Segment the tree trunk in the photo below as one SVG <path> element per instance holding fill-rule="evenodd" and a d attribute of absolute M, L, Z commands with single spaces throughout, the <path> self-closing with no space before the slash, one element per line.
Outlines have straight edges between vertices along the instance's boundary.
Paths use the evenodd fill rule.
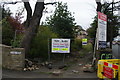
<path fill-rule="evenodd" d="M 30 6 L 29 2 L 24 2 L 24 7 L 26 8 L 27 14 L 27 18 L 25 22 L 24 23 L 25 29 L 27 29 L 29 27 L 30 21 L 32 17 L 32 10 Z"/>
<path fill-rule="evenodd" d="M 28 55 L 30 48 L 31 42 L 35 35 L 36 35 L 38 27 L 39 27 L 41 16 L 42 18 L 42 14 L 44 7 L 44 2 L 36 2 L 35 9 L 32 17 L 31 18 L 28 28 L 26 29 L 24 37 L 21 44 L 23 48 L 24 46 L 25 50 L 25 56 L 28 57 Z M 28 11 L 28 13 L 29 13 L 29 12 Z"/>

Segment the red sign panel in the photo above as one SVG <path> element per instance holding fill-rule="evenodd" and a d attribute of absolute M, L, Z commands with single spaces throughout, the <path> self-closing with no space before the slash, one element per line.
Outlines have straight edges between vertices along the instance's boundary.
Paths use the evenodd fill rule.
<path fill-rule="evenodd" d="M 114 74 L 113 73 L 113 69 L 112 69 L 108 67 L 103 67 L 104 76 L 110 79 L 112 79 Z"/>
<path fill-rule="evenodd" d="M 107 21 L 107 15 L 104 14 L 100 12 L 98 12 L 98 18 L 104 21 Z"/>

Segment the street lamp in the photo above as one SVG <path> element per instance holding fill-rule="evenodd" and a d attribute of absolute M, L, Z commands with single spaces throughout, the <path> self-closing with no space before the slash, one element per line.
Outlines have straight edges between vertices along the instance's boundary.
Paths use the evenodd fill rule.
<path fill-rule="evenodd" d="M 96 10 L 97 12 L 101 12 L 102 5 L 101 4 L 101 0 L 95 0 L 97 4 L 97 9 Z"/>

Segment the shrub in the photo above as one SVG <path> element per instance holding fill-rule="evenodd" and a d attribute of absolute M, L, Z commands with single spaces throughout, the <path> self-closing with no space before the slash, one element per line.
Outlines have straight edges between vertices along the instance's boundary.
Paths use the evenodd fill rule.
<path fill-rule="evenodd" d="M 15 35 L 14 39 L 11 40 L 11 46 L 16 48 L 20 48 L 21 46 L 21 40 L 23 36 L 22 34 L 16 34 L 16 37 Z"/>
<path fill-rule="evenodd" d="M 11 41 L 14 37 L 14 32 L 11 25 L 9 23 L 6 19 L 3 19 L 2 22 L 3 23 L 0 23 L 1 24 L 2 24 L 2 44 L 4 44 L 10 46 L 11 46 Z"/>
<path fill-rule="evenodd" d="M 49 27 L 44 26 L 40 26 L 40 29 L 39 27 L 38 32 L 36 36 L 33 40 L 31 45 L 31 49 L 30 52 L 31 58 L 36 58 L 34 57 L 39 58 L 47 59 L 48 55 L 48 46 L 51 46 L 49 45 L 51 44 L 48 45 L 48 43 L 49 39 L 53 38 L 57 38 L 57 34 L 53 33 L 50 29 Z"/>
<path fill-rule="evenodd" d="M 83 45 L 82 47 L 84 50 L 88 52 L 88 51 L 92 51 L 93 49 L 93 48 L 91 43 L 86 44 L 88 45 Z"/>
<path fill-rule="evenodd" d="M 82 47 L 82 40 L 80 39 L 75 39 L 71 44 L 71 50 L 72 52 L 77 51 L 79 51 Z"/>

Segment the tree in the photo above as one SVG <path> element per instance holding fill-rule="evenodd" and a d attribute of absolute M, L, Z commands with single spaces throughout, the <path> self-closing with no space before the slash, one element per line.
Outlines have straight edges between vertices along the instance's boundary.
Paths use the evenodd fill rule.
<path fill-rule="evenodd" d="M 107 21 L 107 40 L 108 42 L 112 40 L 113 40 L 114 36 L 115 38 L 118 34 L 119 22 L 118 20 L 119 20 L 118 16 L 114 15 L 113 16 L 112 8 L 111 8 L 109 3 L 106 2 L 102 5 L 104 6 L 102 12 L 107 15 L 108 20 Z M 112 39 L 111 39 L 111 38 L 112 38 Z"/>
<path fill-rule="evenodd" d="M 0 22 L 0 26 L 1 24 L 0 28 L 3 30 L 0 30 L 2 34 L 2 44 L 9 45 L 10 47 L 11 43 L 11 39 L 12 40 L 14 36 L 14 32 L 11 25 L 10 24 L 7 19 L 7 18 L 11 16 L 12 13 L 10 11 L 8 7 L 6 10 L 5 10 L 3 6 L 0 6 L 0 10 L 2 11 L 1 14 L 2 12 L 1 16 L 2 14 L 2 18 L 0 18 L 1 19 Z"/>
<path fill-rule="evenodd" d="M 97 27 L 97 16 L 95 16 L 94 19 L 93 23 L 89 24 L 91 25 L 91 27 L 87 29 L 88 35 L 90 38 L 95 38 L 96 37 Z"/>
<path fill-rule="evenodd" d="M 0 18 L 1 19 L 0 22 L 3 18 L 4 19 L 11 15 L 13 13 L 11 13 L 9 8 L 8 7 L 5 11 L 5 8 L 2 6 L 0 6 L 0 10 L 1 12 L 0 13 L 2 13 L 1 16 L 2 14 L 2 18 Z"/>
<path fill-rule="evenodd" d="M 30 52 L 30 57 L 33 58 L 38 57 L 36 58 L 41 58 L 45 60 L 47 59 L 48 55 L 48 50 L 51 50 L 48 48 L 48 44 L 50 44 L 50 39 L 53 38 L 57 38 L 57 34 L 53 33 L 50 29 L 49 27 L 45 26 L 41 26 L 40 28 L 39 26 L 38 32 L 34 39 L 32 40 Z"/>
<path fill-rule="evenodd" d="M 75 25 L 74 20 L 75 20 L 73 16 L 71 14 L 69 10 L 68 12 L 68 8 L 66 3 L 63 4 L 62 2 L 58 2 L 57 6 L 54 13 L 48 20 L 48 24 L 51 28 L 53 31 L 54 32 L 60 35 L 59 36 L 59 37 L 64 38 L 73 38 L 74 37 L 74 33 L 73 29 Z"/>
<path fill-rule="evenodd" d="M 119 26 L 118 23 L 119 25 L 118 18 L 118 17 L 114 15 L 113 17 L 112 15 L 112 11 L 111 10 L 110 3 L 109 5 L 106 1 L 104 4 L 101 5 L 103 6 L 101 11 L 103 11 L 101 12 L 107 15 L 107 41 L 109 42 L 111 37 L 111 33 L 110 35 L 111 29 L 113 30 L 113 35 L 112 36 L 113 38 L 118 35 L 118 30 Z M 88 34 L 90 37 L 95 39 L 97 27 L 97 17 L 96 15 L 92 24 L 91 22 L 91 27 L 87 29 Z M 113 23 L 112 25 L 110 24 Z M 110 27 L 113 26 L 112 28 Z"/>
<path fill-rule="evenodd" d="M 9 22 L 8 22 L 6 18 L 1 21 L 2 23 L 0 23 L 1 24 L 2 24 L 2 44 L 4 44 L 10 46 L 11 46 L 11 40 L 13 40 L 14 36 L 14 32 L 12 27 Z"/>
<path fill-rule="evenodd" d="M 27 19 L 25 25 L 26 28 L 24 37 L 21 44 L 23 45 L 21 46 L 25 48 L 25 50 L 26 58 L 29 54 L 28 53 L 30 49 L 30 45 L 32 40 L 37 32 L 40 22 L 41 16 L 42 18 L 42 14 L 44 7 L 44 2 L 45 1 L 41 2 L 38 0 L 37 1 L 35 5 L 35 9 L 33 15 L 32 14 L 32 10 L 28 1 L 27 3 L 26 0 L 23 0 L 25 8 L 27 12 Z"/>
<path fill-rule="evenodd" d="M 32 11 L 31 7 L 29 3 L 29 0 L 21 0 L 23 1 L 9 2 L 5 2 L 5 4 L 15 4 L 21 2 L 19 3 L 24 2 L 24 6 L 27 12 L 27 18 L 24 24 L 25 28 L 26 28 L 24 32 L 25 32 L 25 34 L 22 41 L 21 42 L 21 47 L 25 48 L 25 52 L 26 58 L 29 54 L 28 53 L 30 49 L 30 45 L 32 40 L 36 34 L 37 33 L 40 22 L 41 16 L 42 18 L 42 13 L 44 9 L 44 5 L 52 4 L 52 5 L 56 3 L 48 3 L 44 4 L 44 0 L 37 0 L 36 5 L 35 3 L 35 8 L 32 16 Z"/>
<path fill-rule="evenodd" d="M 26 29 L 25 30 L 25 35 L 21 43 L 22 45 L 21 46 L 25 48 L 25 51 L 26 57 L 30 54 L 28 54 L 30 50 L 31 45 L 30 47 L 30 45 L 32 40 L 35 36 L 38 31 L 38 29 L 42 15 L 44 8 L 45 8 L 44 5 L 54 4 L 56 3 L 47 3 L 45 4 L 44 1 L 45 0 L 37 0 L 36 5 L 35 3 L 35 8 L 32 16 L 32 11 L 31 7 L 29 3 L 29 0 L 22 0 L 24 3 L 25 8 L 27 12 L 27 18 L 25 22 L 25 24 L 24 24 Z"/>
<path fill-rule="evenodd" d="M 13 41 L 15 41 L 15 36 L 17 39 L 18 35 L 16 37 L 15 35 L 15 31 L 17 35 L 18 33 L 20 35 L 22 32 L 24 28 L 20 21 L 22 12 L 17 12 L 15 18 L 10 15 L 12 14 L 9 9 L 9 8 L 5 10 L 4 7 L 1 7 L 2 11 L 2 19 L 0 24 L 2 24 L 2 44 L 8 45 L 11 46 L 12 45 L 11 41 L 15 42 Z"/>

